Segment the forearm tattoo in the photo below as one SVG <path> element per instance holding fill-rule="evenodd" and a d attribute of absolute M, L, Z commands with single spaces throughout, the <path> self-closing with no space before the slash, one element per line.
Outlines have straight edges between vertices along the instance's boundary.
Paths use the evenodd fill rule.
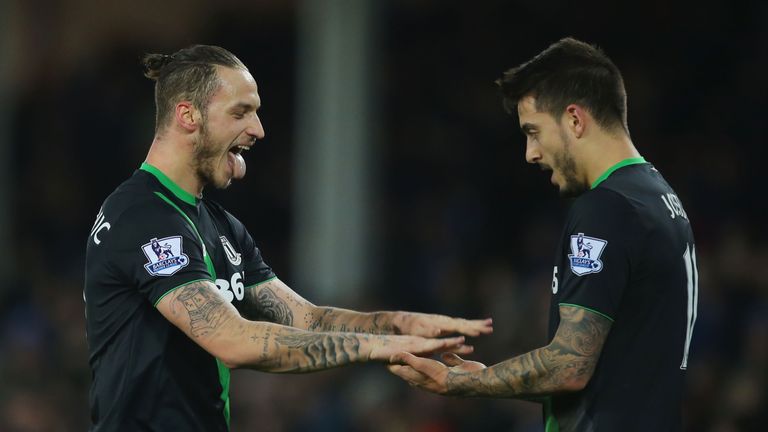
<path fill-rule="evenodd" d="M 394 334 L 394 329 L 389 318 L 391 314 L 384 312 L 364 313 L 335 308 L 328 307 L 324 308 L 317 308 L 305 318 L 308 330 L 326 332 L 346 332 L 376 334 Z"/>
<path fill-rule="evenodd" d="M 250 320 L 259 321 L 266 321 L 289 326 L 294 326 L 294 315 L 291 306 L 273 290 L 264 284 L 245 288 L 245 300 L 241 304 L 240 309 L 244 317 Z"/>
<path fill-rule="evenodd" d="M 178 313 L 187 313 L 189 317 L 190 332 L 193 337 L 203 337 L 213 333 L 229 321 L 232 317 L 232 312 L 227 309 L 222 298 L 208 286 L 209 282 L 199 281 L 179 288 L 174 294 L 176 296 L 171 303 L 171 311 L 174 315 Z"/>
<path fill-rule="evenodd" d="M 293 326 L 293 314 L 289 306 L 268 287 L 265 287 L 259 291 L 256 298 L 258 311 L 259 311 L 261 316 L 268 321 L 288 326 Z"/>
<path fill-rule="evenodd" d="M 261 338 L 257 337 L 251 338 L 256 342 L 263 338 L 262 360 L 255 368 L 273 372 L 308 372 L 336 367 L 363 360 L 367 360 L 367 355 L 361 349 L 361 345 L 369 340 L 366 336 L 349 334 L 315 333 L 298 330 L 280 330 L 273 334 L 269 329 Z M 270 344 L 274 347 L 275 352 L 269 353 Z"/>
<path fill-rule="evenodd" d="M 555 393 L 568 390 L 570 383 L 589 380 L 599 358 L 602 347 L 611 325 L 611 321 L 604 317 L 580 308 L 564 306 L 560 308 L 561 322 L 553 341 L 546 347 L 540 348 L 474 373 L 462 373 L 450 372 L 447 380 L 450 394 L 469 396 L 521 397 Z"/>

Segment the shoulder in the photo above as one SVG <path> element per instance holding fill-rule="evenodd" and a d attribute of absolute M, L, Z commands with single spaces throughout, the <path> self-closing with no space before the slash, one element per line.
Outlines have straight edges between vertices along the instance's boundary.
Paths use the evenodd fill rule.
<path fill-rule="evenodd" d="M 603 187 L 598 187 L 586 192 L 576 199 L 573 204 L 571 210 L 571 217 L 582 217 L 587 216 L 602 219 L 606 219 L 631 216 L 635 213 L 628 197 L 615 189 Z"/>
<path fill-rule="evenodd" d="M 195 240 L 197 235 L 194 229 L 180 212 L 153 193 L 127 196 L 113 195 L 117 203 L 112 209 L 105 205 L 104 215 L 112 219 L 111 224 L 114 246 L 119 248 L 128 245 L 133 245 L 137 242 L 147 242 L 152 238 L 161 238 L 171 236 L 179 236 L 189 239 Z"/>
<path fill-rule="evenodd" d="M 152 191 L 144 192 L 145 191 L 118 190 L 107 198 L 104 204 L 104 211 L 117 221 L 135 220 L 144 223 L 150 223 L 157 218 L 175 217 L 180 217 L 180 214 L 171 206 L 164 201 Z"/>

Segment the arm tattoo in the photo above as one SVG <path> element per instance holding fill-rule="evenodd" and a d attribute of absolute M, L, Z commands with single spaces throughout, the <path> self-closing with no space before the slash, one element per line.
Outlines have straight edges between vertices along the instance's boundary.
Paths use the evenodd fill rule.
<path fill-rule="evenodd" d="M 261 316 L 268 321 L 288 326 L 293 326 L 293 314 L 286 302 L 276 295 L 274 291 L 267 287 L 265 287 L 259 291 L 256 298 L 257 304 L 257 308 Z"/>
<path fill-rule="evenodd" d="M 367 360 L 367 355 L 361 346 L 369 340 L 367 336 L 341 333 L 316 333 L 292 329 L 288 330 L 282 329 L 272 332 L 268 328 L 263 336 L 255 336 L 251 338 L 256 343 L 263 338 L 263 348 L 260 361 L 252 367 L 271 372 L 286 372 L 299 373 L 326 369 Z M 269 345 L 273 346 L 277 353 L 270 353 Z"/>
<path fill-rule="evenodd" d="M 303 334 L 294 333 L 282 335 L 276 338 L 276 344 L 299 350 L 305 357 L 298 362 L 300 369 L 306 368 L 307 370 L 322 369 L 346 364 L 359 358 L 360 341 L 354 335 L 338 335 L 309 333 Z"/>
<path fill-rule="evenodd" d="M 548 346 L 540 348 L 474 373 L 450 372 L 447 379 L 450 393 L 459 395 L 472 396 L 520 397 L 555 393 L 569 390 L 574 382 L 585 383 L 590 379 L 598 360 L 604 342 L 611 326 L 611 321 L 604 317 L 577 307 L 560 306 L 561 322 L 555 337 Z"/>
<path fill-rule="evenodd" d="M 365 313 L 329 307 L 317 308 L 305 318 L 307 329 L 311 331 L 330 332 L 346 332 L 376 334 L 394 334 L 394 328 L 387 312 L 383 312 Z"/>
<path fill-rule="evenodd" d="M 266 321 L 289 326 L 294 326 L 294 313 L 287 301 L 282 298 L 273 290 L 264 284 L 254 286 L 246 287 L 245 292 L 245 298 L 240 306 L 240 310 L 243 316 L 247 319 L 255 321 Z"/>
<path fill-rule="evenodd" d="M 208 282 L 200 281 L 181 287 L 171 306 L 171 310 L 173 314 L 177 313 L 177 303 L 180 303 L 183 308 L 188 314 L 190 321 L 190 333 L 195 337 L 204 337 L 214 332 L 229 321 L 233 317 L 228 312 L 222 299 L 208 286 Z"/>
<path fill-rule="evenodd" d="M 240 304 L 239 308 L 243 316 L 250 320 L 266 321 L 307 330 L 321 332 L 345 332 L 375 334 L 392 334 L 396 332 L 392 322 L 393 314 L 388 312 L 365 313 L 338 308 L 326 307 L 317 307 L 289 290 L 281 288 L 282 284 L 278 280 L 278 285 L 261 284 L 245 288 L 245 300 Z"/>

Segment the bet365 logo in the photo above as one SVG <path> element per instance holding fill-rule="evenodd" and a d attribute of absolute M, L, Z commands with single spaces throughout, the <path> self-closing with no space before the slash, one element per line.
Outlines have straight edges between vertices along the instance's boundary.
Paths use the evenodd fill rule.
<path fill-rule="evenodd" d="M 235 272 L 229 281 L 225 279 L 216 279 L 215 283 L 220 293 L 226 301 L 231 302 L 235 299 L 241 301 L 244 297 L 244 289 L 245 287 L 243 282 L 244 276 L 244 272 Z"/>

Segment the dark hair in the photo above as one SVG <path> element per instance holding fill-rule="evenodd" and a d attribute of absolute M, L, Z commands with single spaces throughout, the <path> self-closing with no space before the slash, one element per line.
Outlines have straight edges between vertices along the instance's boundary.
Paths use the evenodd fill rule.
<path fill-rule="evenodd" d="M 569 103 L 576 103 L 588 110 L 598 124 L 607 129 L 619 127 L 628 132 L 626 109 L 626 93 L 621 73 L 612 61 L 597 47 L 568 37 L 553 44 L 530 60 L 505 72 L 502 78 L 496 81 L 500 87 L 504 97 L 504 108 L 510 113 L 515 112 L 518 103 L 524 96 L 535 96 L 537 112 L 547 112 L 558 120 Z"/>
<path fill-rule="evenodd" d="M 218 46 L 202 45 L 194 45 L 178 51 L 170 55 L 158 54 L 145 54 L 142 59 L 145 76 L 155 81 L 156 133 L 164 127 L 173 113 L 177 103 L 184 100 L 191 101 L 206 117 L 206 109 L 211 97 L 218 87 L 219 83 L 215 66 L 218 65 L 233 68 L 247 69 L 243 63 L 233 54 L 227 50 Z"/>

